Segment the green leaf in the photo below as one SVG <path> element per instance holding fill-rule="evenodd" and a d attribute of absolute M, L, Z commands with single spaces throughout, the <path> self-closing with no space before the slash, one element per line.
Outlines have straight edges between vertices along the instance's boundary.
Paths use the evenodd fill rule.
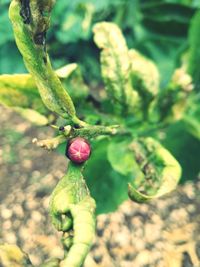
<path fill-rule="evenodd" d="M 120 113 L 133 112 L 133 109 L 135 109 L 138 103 L 138 96 L 137 92 L 132 89 L 130 81 L 130 76 L 131 64 L 126 43 L 121 31 L 116 24 L 107 22 L 102 22 L 95 25 L 93 29 L 94 35 L 94 40 L 98 47 L 102 49 L 101 54 L 101 69 L 102 75 L 106 88 L 108 95 L 113 102 L 116 112 L 120 114 Z"/>
<path fill-rule="evenodd" d="M 188 131 L 182 120 L 173 124 L 167 129 L 165 134 L 162 138 L 162 142 L 167 149 L 177 158 L 180 163 L 181 164 L 183 173 L 181 181 L 184 182 L 188 180 L 193 180 L 194 182 L 197 178 L 200 171 L 199 158 L 200 160 L 200 140 L 195 137 L 188 132 L 189 128 L 188 127 Z"/>
<path fill-rule="evenodd" d="M 129 196 L 133 201 L 140 202 L 146 202 L 155 198 L 157 198 L 172 191 L 176 187 L 179 180 L 181 176 L 181 168 L 179 164 L 176 159 L 172 156 L 168 150 L 164 148 L 161 144 L 152 138 L 148 137 L 137 141 L 134 141 L 131 146 L 134 154 L 135 159 L 140 169 L 141 175 L 135 178 L 132 183 L 129 184 Z"/>
<path fill-rule="evenodd" d="M 200 37 L 199 33 L 200 23 L 200 11 L 197 11 L 194 16 L 191 22 L 191 24 L 189 32 L 189 46 L 190 44 L 189 51 L 189 56 L 188 69 L 189 75 L 190 73 L 193 78 L 193 80 L 197 89 L 200 90 L 200 85 L 199 87 L 200 81 L 200 70 L 199 66 L 200 58 L 200 48 L 199 50 L 200 44 Z"/>
<path fill-rule="evenodd" d="M 85 2 L 81 1 L 69 2 L 71 1 L 60 1 L 55 5 L 55 9 L 53 10 L 53 14 L 52 18 L 57 22 L 58 19 L 59 27 L 56 32 L 56 37 L 59 41 L 60 42 L 64 44 L 71 42 L 75 42 L 79 39 L 88 39 L 88 38 L 91 33 L 91 25 L 93 16 L 94 8 L 94 4 L 89 1 Z"/>
<path fill-rule="evenodd" d="M 110 212 L 116 210 L 119 205 L 125 200 L 127 199 L 127 184 L 131 179 L 127 176 L 122 175 L 114 170 L 111 165 L 107 158 L 107 154 L 108 146 L 110 141 L 107 137 L 103 139 L 97 140 L 92 144 L 92 148 L 94 152 L 91 156 L 90 160 L 88 161 L 84 171 L 84 175 L 86 178 L 89 189 L 97 204 L 97 214 L 105 213 Z"/>
<path fill-rule="evenodd" d="M 147 117 L 150 111 L 150 105 L 155 98 L 158 93 L 159 89 L 159 81 L 160 83 L 159 73 L 157 68 L 155 64 L 150 60 L 146 58 L 141 54 L 132 48 L 130 51 L 129 49 L 129 55 L 131 62 L 131 80 L 133 88 L 139 93 L 141 99 L 141 103 L 142 107 L 141 108 L 145 117 Z"/>
<path fill-rule="evenodd" d="M 121 141 L 123 140 L 117 140 L 119 141 L 110 142 L 109 146 L 108 144 L 107 156 L 110 163 L 114 170 L 118 172 L 123 175 L 129 175 L 133 173 L 133 170 L 136 163 L 135 162 L 132 151 L 129 149 L 130 141 L 131 140 L 126 141 L 128 140 Z"/>

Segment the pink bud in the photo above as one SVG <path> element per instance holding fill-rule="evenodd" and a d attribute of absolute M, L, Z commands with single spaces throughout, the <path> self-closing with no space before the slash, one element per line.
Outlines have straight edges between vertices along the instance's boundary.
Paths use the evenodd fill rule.
<path fill-rule="evenodd" d="M 78 137 L 69 141 L 66 152 L 66 156 L 72 161 L 76 163 L 82 163 L 89 159 L 91 153 L 91 149 L 90 145 L 86 139 L 79 137 Z"/>

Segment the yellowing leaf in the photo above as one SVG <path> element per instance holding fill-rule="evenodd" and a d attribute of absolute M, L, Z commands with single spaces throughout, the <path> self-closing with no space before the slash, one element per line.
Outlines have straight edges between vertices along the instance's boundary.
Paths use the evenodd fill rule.
<path fill-rule="evenodd" d="M 11 107 L 16 107 L 33 109 L 43 114 L 47 114 L 47 110 L 44 105 L 41 99 L 40 95 L 32 78 L 29 74 L 16 74 L 12 75 L 0 75 L 0 103 L 1 103 L 6 106 Z"/>

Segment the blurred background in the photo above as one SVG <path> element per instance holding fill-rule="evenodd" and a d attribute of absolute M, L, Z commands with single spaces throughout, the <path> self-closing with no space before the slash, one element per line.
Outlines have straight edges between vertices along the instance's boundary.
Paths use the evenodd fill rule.
<path fill-rule="evenodd" d="M 140 205 L 126 201 L 113 213 L 99 215 L 97 226 L 97 236 L 90 254 L 93 260 L 93 266 L 106 267 L 149 267 L 180 267 L 200 266 L 200 233 L 199 228 L 200 192 L 200 120 L 198 133 L 192 134 L 183 130 L 183 126 L 180 122 L 169 128 L 164 139 L 163 143 L 181 163 L 183 170 L 183 174 L 180 185 L 177 190 L 168 196 L 148 204 Z M 119 25 L 123 32 L 129 48 L 134 48 L 151 59 L 157 64 L 161 77 L 161 89 L 167 85 L 175 69 L 180 66 L 182 60 L 193 48 L 193 39 L 200 34 L 200 0 L 73 0 L 58 0 L 53 10 L 51 26 L 47 36 L 47 47 L 54 67 L 58 68 L 68 63 L 76 62 L 80 65 L 85 82 L 93 89 L 103 84 L 100 72 L 99 51 L 93 41 L 92 27 L 97 21 L 112 21 Z M 53 136 L 53 131 L 46 127 L 35 127 L 7 108 L 0 106 L 0 202 L 0 242 L 4 242 L 17 244 L 27 252 L 35 265 L 39 266 L 43 260 L 52 257 L 62 257 L 62 251 L 59 242 L 59 234 L 52 228 L 48 215 L 48 207 L 49 195 L 66 168 L 66 160 L 63 155 L 55 152 L 47 153 L 33 146 L 30 141 L 35 137 L 42 140 L 46 135 Z M 8 17 L 9 0 L 0 0 L 0 74 L 22 73 L 26 72 L 21 56 L 15 44 L 13 33 Z M 198 81 L 200 74 L 196 71 L 191 71 L 195 84 L 195 90 L 199 96 L 199 90 Z"/>

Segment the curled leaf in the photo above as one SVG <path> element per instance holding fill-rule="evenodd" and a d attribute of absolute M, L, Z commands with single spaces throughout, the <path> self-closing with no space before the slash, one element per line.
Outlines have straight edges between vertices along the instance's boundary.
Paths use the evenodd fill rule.
<path fill-rule="evenodd" d="M 95 25 L 93 29 L 94 35 L 94 40 L 97 45 L 101 50 L 101 69 L 103 78 L 106 88 L 108 95 L 114 104 L 114 108 L 117 113 L 125 113 L 134 111 L 138 104 L 138 93 L 132 89 L 130 81 L 131 62 L 130 61 L 128 50 L 126 43 L 121 31 L 116 24 L 108 22 L 102 22 Z"/>
<path fill-rule="evenodd" d="M 181 168 L 179 164 L 176 159 L 172 156 L 168 150 L 164 148 L 161 144 L 152 138 L 144 138 L 140 140 L 133 142 L 130 147 L 134 154 L 135 160 L 137 162 L 140 172 L 134 180 L 128 186 L 128 191 L 129 197 L 133 200 L 137 202 L 145 202 L 161 196 L 173 190 L 176 186 L 181 176 Z"/>

